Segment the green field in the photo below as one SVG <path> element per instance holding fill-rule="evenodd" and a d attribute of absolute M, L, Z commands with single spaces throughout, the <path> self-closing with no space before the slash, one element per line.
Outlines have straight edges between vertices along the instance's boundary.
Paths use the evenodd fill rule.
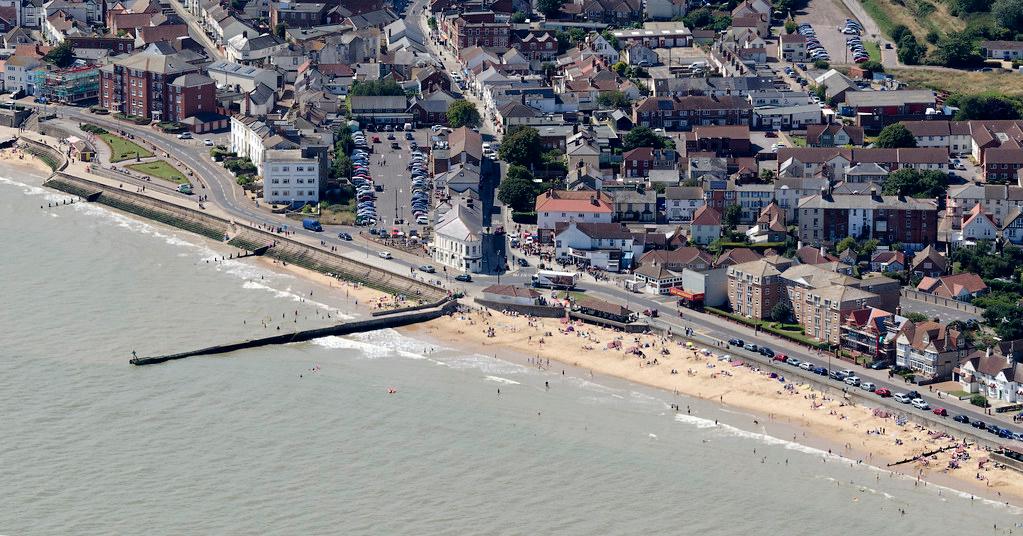
<path fill-rule="evenodd" d="M 864 41 L 863 43 L 871 61 L 881 63 L 882 59 L 880 47 L 878 43 L 873 41 Z"/>
<path fill-rule="evenodd" d="M 109 133 L 97 134 L 111 149 L 110 163 L 114 163 L 134 158 L 137 156 L 143 158 L 154 156 L 152 152 L 144 148 L 133 142 Z"/>
<path fill-rule="evenodd" d="M 162 160 L 134 164 L 127 166 L 127 168 L 153 177 L 181 184 L 189 183 L 184 174 L 167 162 Z"/>

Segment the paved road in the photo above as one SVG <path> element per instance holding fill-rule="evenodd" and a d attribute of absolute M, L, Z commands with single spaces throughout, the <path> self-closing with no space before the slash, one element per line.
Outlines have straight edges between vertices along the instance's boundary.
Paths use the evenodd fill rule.
<path fill-rule="evenodd" d="M 206 49 L 208 55 L 211 60 L 224 59 L 225 56 L 206 34 L 194 16 L 186 10 L 179 0 L 170 0 L 170 3 L 177 14 L 188 25 L 190 35 L 201 45 Z"/>

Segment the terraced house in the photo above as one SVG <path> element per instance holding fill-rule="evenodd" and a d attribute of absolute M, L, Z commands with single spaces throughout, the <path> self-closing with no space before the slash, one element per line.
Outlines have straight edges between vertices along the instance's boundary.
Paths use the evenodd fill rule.
<path fill-rule="evenodd" d="M 752 106 L 746 99 L 734 96 L 686 96 L 682 97 L 647 97 L 637 104 L 633 112 L 633 121 L 635 125 L 668 130 L 687 130 L 700 125 L 749 125 L 752 117 Z"/>

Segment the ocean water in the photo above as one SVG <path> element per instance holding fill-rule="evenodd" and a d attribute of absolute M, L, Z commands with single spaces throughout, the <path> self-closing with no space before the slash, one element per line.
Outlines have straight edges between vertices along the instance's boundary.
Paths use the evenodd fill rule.
<path fill-rule="evenodd" d="M 138 368 L 127 363 L 133 349 L 144 356 L 329 322 L 350 311 L 343 295 L 247 261 L 206 262 L 231 251 L 192 235 L 85 204 L 39 209 L 66 196 L 39 188 L 40 179 L 19 175 L 0 179 L 0 409 L 0 483 L 0 534 L 241 534 L 702 534 L 868 534 L 891 530 L 904 534 L 1002 533 L 1023 520 L 1017 509 L 904 479 L 763 433 L 747 417 L 699 401 L 677 400 L 692 407 L 694 415 L 674 415 L 672 395 L 605 378 L 543 373 L 520 362 L 431 345 L 390 330 Z"/>

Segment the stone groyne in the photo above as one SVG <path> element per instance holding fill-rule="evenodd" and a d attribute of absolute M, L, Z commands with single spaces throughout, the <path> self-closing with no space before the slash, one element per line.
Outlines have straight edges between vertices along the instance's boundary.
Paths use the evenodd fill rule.
<path fill-rule="evenodd" d="M 228 244 L 252 252 L 263 250 L 267 256 L 305 268 L 334 276 L 391 294 L 401 295 L 427 303 L 436 302 L 449 296 L 444 289 L 362 262 L 316 248 L 298 241 L 246 226 L 193 209 L 156 199 L 137 193 L 57 171 L 43 186 L 58 190 L 129 213 L 201 235 L 221 242 L 228 238 Z"/>
<path fill-rule="evenodd" d="M 148 357 L 136 357 L 130 360 L 131 364 L 139 366 L 163 363 L 195 356 L 223 354 L 246 349 L 308 341 L 329 336 L 340 336 L 389 328 L 399 327 L 435 319 L 447 314 L 458 304 L 451 300 L 446 300 L 441 304 L 428 310 L 421 310 L 373 318 L 366 320 L 347 322 L 332 326 L 326 327 L 214 346 L 173 354 Z"/>

